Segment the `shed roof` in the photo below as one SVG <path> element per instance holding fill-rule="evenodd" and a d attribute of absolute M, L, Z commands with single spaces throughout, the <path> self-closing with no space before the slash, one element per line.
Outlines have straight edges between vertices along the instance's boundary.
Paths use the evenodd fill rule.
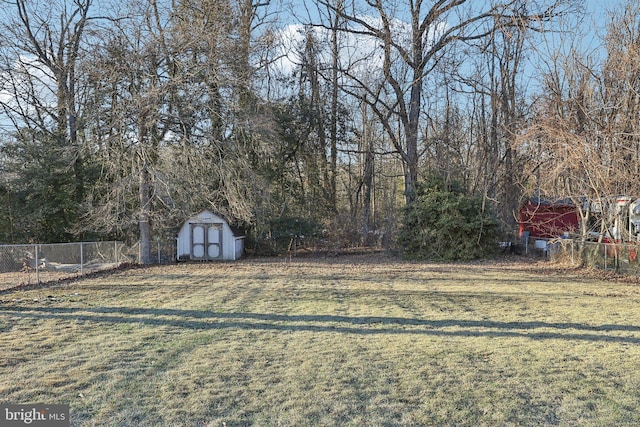
<path fill-rule="evenodd" d="M 215 213 L 206 209 L 201 211 L 197 214 L 188 218 L 184 223 L 202 220 L 214 219 L 218 218 L 224 222 L 231 230 L 234 237 L 244 237 L 246 234 L 238 227 L 230 222 L 225 216 L 218 213 Z"/>

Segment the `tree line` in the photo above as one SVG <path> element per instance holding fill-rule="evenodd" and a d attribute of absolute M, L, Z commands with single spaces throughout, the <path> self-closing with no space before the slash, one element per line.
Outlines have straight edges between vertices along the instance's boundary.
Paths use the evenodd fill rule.
<path fill-rule="evenodd" d="M 585 42 L 583 2 L 576 0 L 433 1 L 325 0 L 297 3 L 273 0 L 137 0 L 125 2 L 5 0 L 0 47 L 0 241 L 6 243 L 34 241 L 49 242 L 96 238 L 115 238 L 140 243 L 140 262 L 150 262 L 151 241 L 172 239 L 182 220 L 204 208 L 216 211 L 249 232 L 254 251 L 276 250 L 277 237 L 318 234 L 332 245 L 392 245 L 399 234 L 403 209 L 415 202 L 422 179 L 435 176 L 458 194 L 473 196 L 482 215 L 492 213 L 507 233 L 515 227 L 515 211 L 523 199 L 534 193 L 575 196 L 640 192 L 634 178 L 640 166 L 639 122 L 640 102 L 640 8 L 631 1 L 612 11 L 592 51 L 584 50 Z"/>

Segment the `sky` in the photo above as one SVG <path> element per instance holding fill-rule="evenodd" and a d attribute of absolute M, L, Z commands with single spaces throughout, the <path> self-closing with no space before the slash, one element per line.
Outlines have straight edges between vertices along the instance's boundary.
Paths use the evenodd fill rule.
<path fill-rule="evenodd" d="M 550 34 L 540 35 L 533 43 L 535 49 L 549 52 L 556 48 L 560 48 L 566 51 L 573 45 L 596 58 L 604 59 L 604 53 L 602 49 L 600 37 L 604 34 L 609 20 L 609 11 L 619 6 L 626 0 L 584 0 L 583 4 L 585 13 L 579 23 L 579 36 L 572 31 L 566 31 Z M 304 38 L 303 34 L 304 26 L 297 22 L 313 19 L 318 19 L 318 6 L 311 2 L 300 0 L 295 0 L 291 3 L 294 13 L 299 17 L 291 20 L 289 24 L 281 29 L 282 45 L 279 53 L 284 56 L 275 64 L 285 73 L 290 73 L 300 61 L 295 49 L 295 45 L 300 45 Z M 342 42 L 346 47 L 341 57 L 341 63 L 358 63 L 362 73 L 374 73 L 379 70 L 382 63 L 382 56 L 376 41 L 364 36 L 351 34 L 343 36 Z M 534 63 L 529 64 L 522 78 L 529 80 L 540 74 L 540 68 L 544 69 L 545 64 Z M 318 38 L 329 38 L 328 30 L 315 29 Z M 409 26 L 398 19 L 396 26 L 400 31 Z M 565 24 L 569 28 L 577 24 L 574 17 Z M 328 51 L 323 53 L 326 62 L 330 62 L 330 56 Z M 279 7 L 280 2 L 272 2 L 269 7 Z M 366 20 L 373 22 L 377 19 L 373 15 Z M 482 0 L 472 0 L 476 6 Z M 532 82 L 530 87 L 535 88 L 537 83 Z M 366 64 L 362 61 L 369 58 Z M 403 30 L 408 33 L 409 28 Z M 536 56 L 531 54 L 532 59 Z"/>
<path fill-rule="evenodd" d="M 289 22 L 288 26 L 282 24 L 280 33 L 283 43 L 280 52 L 283 56 L 277 65 L 286 73 L 290 73 L 299 61 L 294 51 L 293 47 L 302 41 L 303 37 L 301 24 L 297 23 L 289 11 L 293 10 L 302 17 L 318 12 L 315 3 L 303 0 L 295 0 L 285 7 L 286 0 L 272 0 L 264 12 L 275 12 L 284 23 Z M 587 51 L 592 51 L 596 55 L 602 55 L 602 51 L 598 51 L 599 42 L 598 35 L 603 34 L 609 18 L 608 12 L 626 0 L 585 0 L 585 6 L 586 14 L 581 23 L 583 36 L 579 41 L 581 48 Z M 382 62 L 382 56 L 375 41 L 370 38 L 351 34 L 344 37 L 343 43 L 346 47 L 341 57 L 341 62 L 354 64 L 355 71 L 362 75 L 368 74 L 374 76 L 380 69 Z M 554 44 L 560 45 L 575 41 L 575 39 L 566 33 L 544 36 Z M 404 31 L 405 23 L 398 19 L 395 25 L 400 33 Z M 327 32 L 319 31 L 319 37 L 328 37 Z M 0 91 L 0 98 L 5 101 L 8 96 Z M 6 121 L 0 120 L 0 127 L 6 127 Z M 379 18 L 368 17 L 369 22 L 374 22 Z M 325 51 L 326 61 L 329 62 L 329 54 Z M 533 75 L 536 71 L 530 69 L 529 74 Z M 0 80 L 4 78 L 0 72 Z M 476 2 L 479 0 L 470 0 Z"/>

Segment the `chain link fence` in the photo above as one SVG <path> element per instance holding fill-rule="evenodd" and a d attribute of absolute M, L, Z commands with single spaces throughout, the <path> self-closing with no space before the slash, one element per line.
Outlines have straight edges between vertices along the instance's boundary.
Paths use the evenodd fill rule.
<path fill-rule="evenodd" d="M 109 241 L 111 242 L 88 242 L 49 244 L 0 245 L 0 289 L 5 289 L 20 286 L 37 284 L 80 276 L 101 270 L 113 269 L 124 263 L 136 262 L 137 258 L 131 256 L 122 242 Z"/>
<path fill-rule="evenodd" d="M 170 240 L 160 240 L 151 242 L 151 262 L 154 264 L 169 264 L 176 261 L 177 243 L 176 239 Z M 140 245 L 139 242 L 131 246 L 123 246 L 122 254 L 136 263 L 140 261 Z"/>
<path fill-rule="evenodd" d="M 632 275 L 640 275 L 640 245 L 635 243 L 610 243 L 582 242 L 565 239 L 549 240 L 547 248 L 550 260 L 554 262 L 561 262 L 576 266 L 582 266 L 617 272 Z"/>

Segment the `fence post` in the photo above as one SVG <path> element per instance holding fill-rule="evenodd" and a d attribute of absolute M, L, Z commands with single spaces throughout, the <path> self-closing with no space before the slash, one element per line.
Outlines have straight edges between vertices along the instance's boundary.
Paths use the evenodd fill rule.
<path fill-rule="evenodd" d="M 571 241 L 571 262 L 572 266 L 575 265 L 574 256 L 574 241 Z"/>
<path fill-rule="evenodd" d="M 35 257 L 35 261 L 36 279 L 36 284 L 38 285 L 40 284 L 39 267 L 39 259 L 38 246 L 37 244 L 34 246 L 35 250 L 34 249 Z"/>
<path fill-rule="evenodd" d="M 83 275 L 84 257 L 83 248 L 83 243 L 81 242 L 79 243 L 80 247 L 80 275 Z"/>

